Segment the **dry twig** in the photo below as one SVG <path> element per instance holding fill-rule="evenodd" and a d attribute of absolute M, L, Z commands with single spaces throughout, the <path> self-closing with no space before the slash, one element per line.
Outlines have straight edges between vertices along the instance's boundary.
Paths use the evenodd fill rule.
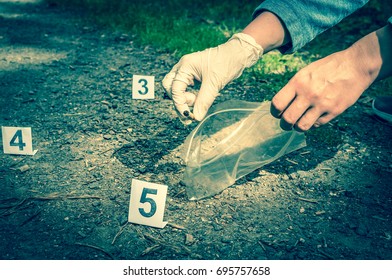
<path fill-rule="evenodd" d="M 112 259 L 114 259 L 113 255 L 101 248 L 97 246 L 87 244 L 79 243 L 75 243 L 75 245 L 76 245 L 92 248 L 102 252 L 108 256 Z"/>
<path fill-rule="evenodd" d="M 121 235 L 125 228 L 129 223 L 127 223 L 123 225 L 117 233 L 113 239 L 111 244 L 113 245 L 118 237 Z"/>
<path fill-rule="evenodd" d="M 297 197 L 297 199 L 303 201 L 311 203 L 318 203 L 318 200 L 314 199 L 310 199 L 301 197 Z"/>

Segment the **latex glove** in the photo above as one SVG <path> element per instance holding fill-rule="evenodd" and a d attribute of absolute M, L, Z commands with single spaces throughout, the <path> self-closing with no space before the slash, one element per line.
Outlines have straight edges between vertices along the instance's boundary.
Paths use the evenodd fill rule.
<path fill-rule="evenodd" d="M 245 68 L 254 65 L 263 54 L 263 48 L 249 35 L 242 33 L 236 33 L 227 42 L 216 47 L 193 53 L 183 56 L 180 60 L 164 78 L 162 84 L 166 91 L 173 101 L 177 112 L 181 120 L 186 124 L 191 123 L 190 119 L 183 112 L 191 112 L 189 107 L 194 107 L 191 115 L 194 119 L 199 121 L 204 118 L 208 110 L 221 90 L 230 82 L 240 76 Z M 201 86 L 198 93 L 192 93 L 187 91 L 187 86 L 193 86 L 195 79 L 201 82 Z"/>

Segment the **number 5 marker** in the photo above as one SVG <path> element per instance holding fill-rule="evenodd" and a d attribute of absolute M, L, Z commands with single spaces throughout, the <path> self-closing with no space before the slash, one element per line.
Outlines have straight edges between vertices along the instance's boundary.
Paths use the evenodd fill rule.
<path fill-rule="evenodd" d="M 132 179 L 132 184 L 130 198 L 128 221 L 134 223 L 160 228 L 163 228 L 168 223 L 163 221 L 164 212 L 167 193 L 167 186 L 158 184 L 141 181 L 136 179 Z"/>
<path fill-rule="evenodd" d="M 32 136 L 30 127 L 4 127 L 3 125 L 2 129 L 3 145 L 3 150 L 5 154 L 29 155 L 34 155 L 38 150 L 33 151 L 32 144 Z"/>

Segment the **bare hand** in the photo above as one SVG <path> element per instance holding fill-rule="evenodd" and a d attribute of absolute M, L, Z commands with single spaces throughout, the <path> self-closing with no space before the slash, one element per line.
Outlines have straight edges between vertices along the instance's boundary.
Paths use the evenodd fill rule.
<path fill-rule="evenodd" d="M 312 127 L 317 127 L 330 121 L 356 102 L 360 96 L 371 83 L 369 79 L 361 66 L 362 62 L 353 55 L 350 49 L 344 51 L 338 52 L 310 64 L 301 70 L 276 94 L 272 100 L 271 113 L 276 117 L 281 118 L 281 127 L 286 130 L 294 128 L 300 131 L 306 131 Z"/>

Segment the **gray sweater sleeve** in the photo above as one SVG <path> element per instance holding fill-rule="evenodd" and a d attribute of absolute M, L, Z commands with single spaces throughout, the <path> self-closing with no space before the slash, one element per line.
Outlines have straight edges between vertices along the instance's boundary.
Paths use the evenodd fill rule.
<path fill-rule="evenodd" d="M 280 18 L 285 25 L 290 34 L 291 42 L 288 44 L 278 49 L 283 53 L 291 53 L 296 51 L 312 40 L 318 35 L 324 31 L 340 22 L 341 20 L 360 8 L 368 2 L 368 0 L 348 0 L 350 1 L 329 0 L 266 0 L 255 9 L 253 16 L 254 18 L 263 11 L 270 11 Z"/>

